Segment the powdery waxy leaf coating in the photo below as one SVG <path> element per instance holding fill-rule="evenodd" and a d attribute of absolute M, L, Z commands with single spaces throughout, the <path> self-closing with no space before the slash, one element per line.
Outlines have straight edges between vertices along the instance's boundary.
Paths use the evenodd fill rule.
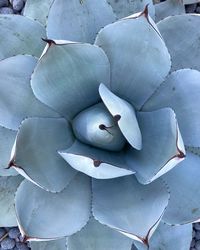
<path fill-rule="evenodd" d="M 46 36 L 45 28 L 38 23 L 28 18 L 18 15 L 0 15 L 0 33 L 5 35 L 1 35 L 0 44 L 1 49 L 0 52 L 0 60 L 9 57 L 20 54 L 28 54 L 39 57 L 45 45 L 41 38 Z"/>
<path fill-rule="evenodd" d="M 133 239 L 148 245 L 149 239 L 156 228 L 168 204 L 169 194 L 166 187 L 162 181 L 156 181 L 148 185 L 140 185 L 134 176 L 128 176 L 116 179 L 106 180 L 97 180 L 93 179 L 93 215 L 100 223 L 104 224 Z"/>
<path fill-rule="evenodd" d="M 71 119 L 81 111 L 90 106 L 97 103 L 100 99 L 98 89 L 100 82 L 104 82 L 105 84 L 109 84 L 110 76 L 110 67 L 109 62 L 104 52 L 95 45 L 65 42 L 61 45 L 56 45 L 54 41 L 49 41 L 50 45 L 47 45 L 46 52 L 39 61 L 32 76 L 31 84 L 35 95 L 40 100 L 57 111 L 64 116 Z"/>
<path fill-rule="evenodd" d="M 173 110 L 169 108 L 165 108 L 151 112 L 139 112 L 137 116 L 143 138 L 143 145 L 142 150 L 138 151 L 130 147 L 127 152 L 127 163 L 130 169 L 136 171 L 136 176 L 139 182 L 143 184 L 147 184 L 153 181 L 168 172 L 185 158 L 185 150 L 181 135 L 179 130 L 178 125 L 175 114 Z"/>
<path fill-rule="evenodd" d="M 159 33 L 155 28 L 155 25 L 146 12 L 124 19 L 109 25 L 102 29 L 98 35 L 95 43 L 105 51 L 111 64 L 111 90 L 120 97 L 134 105 L 138 110 L 143 104 L 162 82 L 168 73 L 171 65 L 169 53 Z"/>
<path fill-rule="evenodd" d="M 66 239 L 65 238 L 61 239 L 52 241 L 36 242 L 30 242 L 31 250 L 67 250 L 66 241 Z"/>
<path fill-rule="evenodd" d="M 13 148 L 13 154 L 9 165 L 16 170 L 27 179 L 42 188 L 46 190 L 54 192 L 58 192 L 65 188 L 69 183 L 77 172 L 73 169 L 58 155 L 57 150 L 71 146 L 73 142 L 73 137 L 71 129 L 69 123 L 65 119 L 61 118 L 30 118 L 23 121 L 19 131 L 17 135 L 15 144 Z"/>
<path fill-rule="evenodd" d="M 1 74 L 0 83 L 0 125 L 1 125 L 14 130 L 17 130 L 22 120 L 27 117 L 37 116 L 41 117 L 54 117 L 59 116 L 48 107 L 39 101 L 34 95 L 31 88 L 30 83 L 30 78 L 36 64 L 38 60 L 34 57 L 25 55 L 18 55 L 0 61 L 0 76 Z"/>
<path fill-rule="evenodd" d="M 76 141 L 71 147 L 63 151 L 59 151 L 59 153 L 73 168 L 86 174 L 94 178 L 99 179 L 107 179 L 114 178 L 122 176 L 134 174 L 136 172 L 133 170 L 128 170 L 128 166 L 125 162 L 125 156 L 123 152 L 112 152 L 104 150 L 89 146 L 78 141 Z"/>
<path fill-rule="evenodd" d="M 118 249 L 123 250 L 131 250 L 132 240 L 129 238 L 104 225 L 101 224 L 93 218 L 91 218 L 87 225 L 79 232 L 74 235 L 70 236 L 67 240 L 67 250 L 75 250 L 80 249 L 80 245 L 81 246 L 81 250 L 114 250 Z"/>
<path fill-rule="evenodd" d="M 50 10 L 48 19 L 47 28 L 47 34 L 48 38 L 52 39 L 56 39 L 69 40 L 81 42 L 88 42 L 92 43 L 95 39 L 97 32 L 103 27 L 110 23 L 115 22 L 115 16 L 110 5 L 104 0 L 98 1 L 100 0 L 55 0 Z"/>
<path fill-rule="evenodd" d="M 81 174 L 77 174 L 67 187 L 63 191 L 54 194 L 43 190 L 30 182 L 26 180 L 21 184 L 17 191 L 16 196 L 15 203 L 18 222 L 22 235 L 26 236 L 27 239 L 33 241 L 55 239 L 71 235 L 82 229 L 89 219 L 91 211 L 91 187 L 90 178 Z"/>
<path fill-rule="evenodd" d="M 0 177 L 0 223 L 0 227 L 10 227 L 17 226 L 17 222 L 15 213 L 14 202 L 14 198 L 17 188 L 20 184 L 23 179 L 21 176 L 14 176 L 10 177 Z"/>
<path fill-rule="evenodd" d="M 200 72 L 196 70 L 187 69 L 183 69 L 174 72 L 167 77 L 165 81 L 144 106 L 143 109 L 145 111 L 156 110 L 160 108 L 167 107 L 171 107 L 175 112 L 179 125 L 180 129 L 185 145 L 197 147 L 200 146 L 200 109 L 198 108 L 200 105 Z"/>
<path fill-rule="evenodd" d="M 168 17 L 157 24 L 160 32 L 163 37 L 172 59 L 172 66 L 171 71 L 187 68 L 190 68 L 200 70 L 200 61 L 199 52 L 200 29 L 198 29 L 193 32 L 193 27 L 199 27 L 200 19 L 200 15 L 190 14 L 184 14 L 186 15 L 181 15 Z"/>

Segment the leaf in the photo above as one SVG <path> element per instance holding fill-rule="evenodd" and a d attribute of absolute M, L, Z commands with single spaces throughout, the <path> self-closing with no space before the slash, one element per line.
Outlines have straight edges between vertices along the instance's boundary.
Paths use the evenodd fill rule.
<path fill-rule="evenodd" d="M 41 117 L 55 117 L 59 115 L 43 104 L 38 100 L 34 96 L 30 86 L 30 78 L 35 66 L 37 61 L 34 57 L 26 55 L 18 55 L 0 61 L 0 73 L 1 77 L 0 82 L 0 125 L 15 130 L 17 130 L 22 120 L 27 117 L 37 116 Z"/>
<path fill-rule="evenodd" d="M 166 107 L 171 107 L 175 111 L 180 129 L 185 145 L 197 147 L 200 146 L 200 118 L 200 108 L 199 110 L 200 102 L 200 83 L 199 85 L 200 77 L 200 72 L 195 70 L 187 69 L 179 70 L 169 75 L 161 86 L 148 101 L 143 108 L 144 111 L 148 111 Z"/>
<path fill-rule="evenodd" d="M 72 43 L 66 41 L 61 44 L 57 44 L 52 40 L 48 46 L 47 44 L 46 52 L 39 61 L 32 76 L 31 84 L 35 95 L 40 100 L 57 111 L 65 117 L 72 118 L 81 111 L 90 106 L 96 104 L 99 100 L 98 88 L 101 81 L 108 85 L 110 78 L 110 68 L 108 59 L 102 50 L 95 46 L 87 44 Z"/>
<path fill-rule="evenodd" d="M 188 150 L 185 161 L 181 162 L 179 166 L 163 176 L 164 179 L 167 183 L 169 187 L 171 195 L 170 201 L 166 211 L 163 218 L 163 221 L 173 225 L 177 225 L 195 222 L 197 220 L 200 218 L 200 201 L 199 180 L 200 176 L 199 169 L 200 160 L 199 156 L 192 154 Z"/>
<path fill-rule="evenodd" d="M 73 168 L 86 174 L 94 178 L 101 179 L 107 179 L 119 177 L 121 176 L 134 174 L 135 172 L 127 169 L 127 165 L 125 162 L 125 155 L 121 152 L 112 152 L 95 148 L 84 144 L 78 141 L 74 141 L 76 142 L 69 148 L 63 151 L 59 151 L 59 153 Z"/>
<path fill-rule="evenodd" d="M 143 104 L 162 82 L 170 70 L 170 57 L 166 47 L 154 23 L 148 15 L 146 8 L 145 12 L 134 15 L 109 25 L 102 29 L 98 35 L 95 43 L 103 49 L 107 55 L 111 65 L 111 90 L 115 94 L 129 102 L 138 110 Z"/>
<path fill-rule="evenodd" d="M 30 118 L 23 121 L 18 133 L 16 139 L 13 149 L 13 154 L 9 166 L 15 169 L 22 175 L 27 179 L 42 188 L 49 191 L 54 192 L 58 192 L 64 189 L 69 183 L 75 175 L 77 173 L 58 155 L 57 150 L 64 148 L 70 147 L 74 141 L 72 133 L 69 123 L 63 118 Z"/>
<path fill-rule="evenodd" d="M 36 242 L 36 241 L 34 242 L 30 242 L 31 249 L 34 250 L 67 250 L 66 241 L 66 239 L 64 238 L 62 239 L 52 241 Z"/>
<path fill-rule="evenodd" d="M 0 227 L 10 227 L 17 226 L 17 222 L 15 213 L 14 202 L 14 198 L 17 188 L 23 179 L 21 176 L 13 176 L 11 177 L 0 177 L 0 223 Z"/>
<path fill-rule="evenodd" d="M 16 194 L 15 204 L 18 221 L 22 235 L 28 240 L 32 241 L 43 240 L 52 240 L 71 235 L 75 233 L 85 226 L 85 225 L 89 219 L 91 211 L 91 193 L 90 180 L 86 175 L 78 174 L 63 191 L 56 193 L 47 192 L 26 180 L 19 187 Z"/>
<path fill-rule="evenodd" d="M 161 21 L 157 24 L 160 32 L 166 44 L 170 54 L 172 58 L 172 66 L 171 71 L 187 68 L 195 69 L 200 70 L 200 57 L 197 56 L 199 52 L 199 46 L 200 32 L 199 28 L 196 32 L 193 32 L 193 27 L 198 27 L 200 24 L 200 16 L 198 15 L 186 14 L 184 15 L 172 16 L 165 19 Z"/>
<path fill-rule="evenodd" d="M 46 25 L 49 12 L 51 6 L 54 1 L 55 0 L 37 0 L 31 1 L 33 0 L 27 0 L 25 4 L 25 6 L 24 10 L 23 15 L 31 18 L 38 21 L 39 22 L 43 25 Z"/>
<path fill-rule="evenodd" d="M 133 147 L 139 150 L 142 148 L 142 137 L 140 129 L 137 120 L 134 108 L 127 102 L 124 100 L 115 95 L 103 84 L 101 84 L 99 88 L 99 93 L 103 102 L 109 111 L 116 120 L 119 127 L 124 136 L 130 144 Z"/>
<path fill-rule="evenodd" d="M 80 249 L 80 245 L 82 250 L 114 250 L 118 249 L 123 250 L 131 250 L 132 240 L 127 237 L 126 237 L 112 229 L 106 226 L 101 224 L 93 218 L 91 218 L 87 225 L 79 232 L 74 235 L 70 236 L 67 240 L 67 250 L 76 250 Z"/>
<path fill-rule="evenodd" d="M 147 245 L 149 240 L 157 226 L 161 218 L 168 203 L 169 195 L 165 185 L 160 181 L 156 181 L 148 185 L 142 185 L 138 183 L 134 176 L 128 176 L 109 180 L 97 180 L 93 179 L 93 215 L 100 223 L 104 224 L 121 233 L 135 240 L 142 242 Z"/>
<path fill-rule="evenodd" d="M 34 56 L 39 57 L 45 45 L 41 38 L 46 36 L 45 29 L 42 25 L 28 18 L 24 17 L 20 15 L 6 15 L 0 15 L 0 33 L 5 35 L 1 35 L 0 44 L 1 49 L 0 54 L 0 60 L 9 57 L 19 54 L 29 54 Z"/>
<path fill-rule="evenodd" d="M 130 169 L 136 171 L 136 176 L 139 182 L 143 184 L 147 184 L 153 181 L 169 171 L 179 163 L 185 158 L 185 150 L 181 135 L 179 130 L 178 125 L 175 114 L 172 109 L 168 108 L 163 109 L 150 112 L 138 112 L 138 122 L 140 126 L 143 139 L 143 148 L 139 151 L 136 150 L 130 147 L 127 152 L 127 163 Z"/>
<path fill-rule="evenodd" d="M 47 34 L 48 38 L 53 39 L 59 39 L 93 43 L 97 33 L 100 29 L 106 25 L 115 21 L 115 16 L 111 8 L 105 0 L 69 0 L 55 0 L 50 10 L 48 19 L 47 28 Z"/>

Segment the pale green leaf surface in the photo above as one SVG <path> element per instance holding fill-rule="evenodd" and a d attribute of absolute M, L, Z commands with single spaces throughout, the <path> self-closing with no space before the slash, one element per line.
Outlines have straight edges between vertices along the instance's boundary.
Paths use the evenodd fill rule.
<path fill-rule="evenodd" d="M 66 239 L 64 238 L 62 239 L 61 239 L 50 241 L 38 242 L 34 241 L 30 242 L 31 250 L 67 250 L 66 241 Z"/>

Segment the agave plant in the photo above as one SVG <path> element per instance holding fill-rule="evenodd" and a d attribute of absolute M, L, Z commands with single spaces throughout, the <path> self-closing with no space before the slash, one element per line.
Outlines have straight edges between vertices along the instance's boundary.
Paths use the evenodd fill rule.
<path fill-rule="evenodd" d="M 0 15 L 0 72 L 1 76 L 0 83 L 0 207 L 0 226 L 13 226 L 18 225 L 25 241 L 31 241 L 31 249 L 74 250 L 80 249 L 90 250 L 129 250 L 132 246 L 139 249 L 188 250 L 192 236 L 192 223 L 200 218 L 199 164 L 200 128 L 199 110 L 200 94 L 200 58 L 196 56 L 199 52 L 200 31 L 193 32 L 190 25 L 200 25 L 200 15 L 183 15 L 165 18 L 156 25 L 148 13 L 148 7 L 143 11 L 116 21 L 116 16 L 107 1 L 91 0 L 55 1 L 45 0 L 43 4 L 43 12 L 37 15 L 36 1 L 29 1 L 24 13 L 36 16 L 37 22 L 28 17 L 5 15 Z M 100 30 L 95 40 L 96 31 L 102 26 L 106 26 Z M 45 31 L 46 17 L 45 13 L 49 13 Z"/>

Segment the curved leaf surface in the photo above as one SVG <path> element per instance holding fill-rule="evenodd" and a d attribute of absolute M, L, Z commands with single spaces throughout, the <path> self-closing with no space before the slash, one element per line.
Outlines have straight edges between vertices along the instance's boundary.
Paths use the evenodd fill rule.
<path fill-rule="evenodd" d="M 59 116 L 48 107 L 37 100 L 33 93 L 31 89 L 30 82 L 30 78 L 35 66 L 37 61 L 35 57 L 22 55 L 17 55 L 0 61 L 0 73 L 1 77 L 0 82 L 0 125 L 4 126 L 11 129 L 17 130 L 22 120 L 27 117 L 31 117 L 35 116 L 40 117 L 54 117 Z"/>
<path fill-rule="evenodd" d="M 143 109 L 145 111 L 153 110 L 165 107 L 171 107 L 175 111 L 184 143 L 188 146 L 192 146 L 196 147 L 200 146 L 200 110 L 199 108 L 200 104 L 200 72 L 195 70 L 187 69 L 179 70 L 174 72 L 166 78 L 165 82 L 161 86 L 149 100 L 144 106 Z"/>
<path fill-rule="evenodd" d="M 147 184 L 153 181 L 161 176 L 173 168 L 185 158 L 185 150 L 181 135 L 179 130 L 178 125 L 175 114 L 170 108 L 163 109 L 151 112 L 138 112 L 138 122 L 139 122 L 143 138 L 143 147 L 140 151 L 130 148 L 127 152 L 127 163 L 130 169 L 135 170 L 137 179 L 143 184 Z"/>
<path fill-rule="evenodd" d="M 50 10 L 48 20 L 47 30 L 47 34 L 48 38 L 53 39 L 60 39 L 76 41 L 83 42 L 88 42 L 93 43 L 95 39 L 97 33 L 100 29 L 106 25 L 115 21 L 115 16 L 112 9 L 106 1 L 107 0 L 55 0 Z"/>
<path fill-rule="evenodd" d="M 20 184 L 23 179 L 21 176 L 16 176 L 12 177 L 0 177 L 0 223 L 0 227 L 10 227 L 17 226 L 17 222 L 15 213 L 14 202 L 14 198 L 17 188 Z"/>
<path fill-rule="evenodd" d="M 67 42 L 58 45 L 55 41 L 49 41 L 49 45 L 47 45 L 46 51 L 40 60 L 32 76 L 31 82 L 34 93 L 38 98 L 40 100 L 66 117 L 72 118 L 79 112 L 92 105 L 97 103 L 100 98 L 98 92 L 99 83 L 103 82 L 109 85 L 110 75 L 110 66 L 107 57 L 101 49 L 92 45 Z"/>
<path fill-rule="evenodd" d="M 57 150 L 71 146 L 73 142 L 73 137 L 71 129 L 69 123 L 65 119 L 61 118 L 30 118 L 25 120 L 24 120 L 17 135 L 15 143 L 13 149 L 13 154 L 9 165 L 16 170 L 27 179 L 31 181 L 35 184 L 44 189 L 53 192 L 58 192 L 65 188 L 69 183 L 77 172 L 73 169 L 58 155 Z"/>
<path fill-rule="evenodd" d="M 90 180 L 86 175 L 78 174 L 63 191 L 56 193 L 47 192 L 26 180 L 21 184 L 17 191 L 16 196 L 15 204 L 19 227 L 22 234 L 26 239 L 31 241 L 44 240 L 50 240 L 72 235 L 84 227 L 89 219 L 91 211 L 91 187 Z"/>
<path fill-rule="evenodd" d="M 81 143 L 77 141 L 71 147 L 63 151 L 59 151 L 59 153 L 68 163 L 70 165 L 75 169 L 84 173 L 94 178 L 101 179 L 107 179 L 114 178 L 122 176 L 134 174 L 134 171 L 128 170 L 127 165 L 125 162 L 125 156 L 122 151 L 121 153 L 117 152 L 111 152 L 104 150 L 98 149 Z"/>
<path fill-rule="evenodd" d="M 108 250 L 114 250 L 118 249 L 123 250 L 131 250 L 132 240 L 127 237 L 126 237 L 112 229 L 106 226 L 101 224 L 97 221 L 95 219 L 91 218 L 87 225 L 79 232 L 74 235 L 70 236 L 67 240 L 67 250 L 76 250 L 80 248 L 80 245 L 82 250 L 101 250 L 103 249 Z"/>
<path fill-rule="evenodd" d="M 168 203 L 169 195 L 166 187 L 163 182 L 159 181 L 154 182 L 148 185 L 142 185 L 138 183 L 134 176 L 129 176 L 116 179 L 106 180 L 97 180 L 93 179 L 93 215 L 100 223 L 104 224 L 121 233 L 135 240 L 142 242 L 147 245 L 150 237 L 151 237 L 159 222 Z"/>
<path fill-rule="evenodd" d="M 170 54 L 172 58 L 172 66 L 171 71 L 187 68 L 195 69 L 200 70 L 200 57 L 198 56 L 199 52 L 200 31 L 198 28 L 196 32 L 193 32 L 192 28 L 200 26 L 200 15 L 186 14 L 185 15 L 181 15 L 168 17 L 157 24 L 160 32 L 163 37 Z"/>
<path fill-rule="evenodd" d="M 5 35 L 1 35 L 0 44 L 1 49 L 0 54 L 0 60 L 9 57 L 20 54 L 29 54 L 34 56 L 39 57 L 43 50 L 45 45 L 41 38 L 46 36 L 45 28 L 41 25 L 35 21 L 23 16 L 19 15 L 11 15 L 0 15 L 0 33 Z"/>
<path fill-rule="evenodd" d="M 65 238 L 61 239 L 52 241 L 36 242 L 37 241 L 30 242 L 30 246 L 32 250 L 67 250 L 66 241 L 66 239 Z"/>
<path fill-rule="evenodd" d="M 151 18 L 147 15 L 147 11 L 144 12 L 119 21 L 109 25 L 102 29 L 98 35 L 95 43 L 105 51 L 109 59 L 111 66 L 111 90 L 120 97 L 134 105 L 138 110 L 143 104 L 162 82 L 170 70 L 171 63 L 169 54 L 165 45 Z"/>

